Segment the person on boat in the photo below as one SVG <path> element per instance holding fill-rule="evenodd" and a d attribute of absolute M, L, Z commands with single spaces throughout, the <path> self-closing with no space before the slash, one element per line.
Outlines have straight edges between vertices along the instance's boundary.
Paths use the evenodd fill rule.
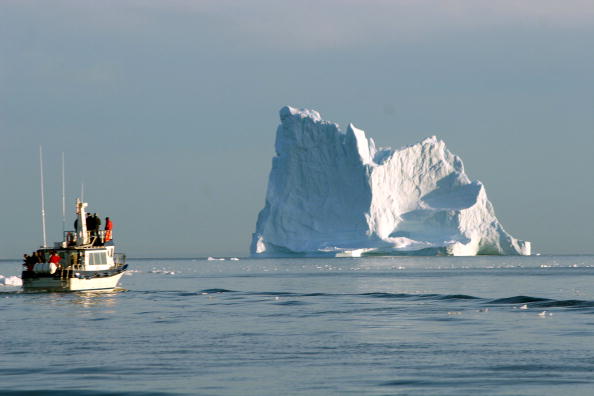
<path fill-rule="evenodd" d="M 57 267 L 61 267 L 60 266 L 61 257 L 54 251 L 52 251 L 51 255 L 48 262 L 51 263 L 55 264 Z"/>
<path fill-rule="evenodd" d="M 67 240 L 67 245 L 70 246 L 74 246 L 76 243 L 76 239 L 77 239 L 76 235 L 78 235 L 74 232 L 67 232 L 66 236 Z"/>
<path fill-rule="evenodd" d="M 41 250 L 39 250 L 33 253 L 34 260 L 35 258 L 35 263 L 44 263 L 45 261 L 43 254 Z"/>
<path fill-rule="evenodd" d="M 76 265 L 81 264 L 80 262 L 81 256 L 76 252 L 75 252 L 70 255 L 70 262 Z"/>
<path fill-rule="evenodd" d="M 91 241 L 93 246 L 101 246 L 102 244 L 101 238 L 99 238 L 99 233 L 101 221 L 98 217 L 96 213 L 92 214 L 94 215 L 89 216 L 88 221 L 88 230 L 90 231 Z"/>
<path fill-rule="evenodd" d="M 94 227 L 95 235 L 98 235 L 99 229 L 100 231 L 101 221 L 99 217 L 98 217 L 96 213 L 93 214 Z"/>
<path fill-rule="evenodd" d="M 112 240 L 112 234 L 113 224 L 109 217 L 106 217 L 105 222 L 106 220 L 105 227 L 105 242 Z"/>
<path fill-rule="evenodd" d="M 95 227 L 94 224 L 94 220 L 93 216 L 89 213 L 87 213 L 86 220 L 87 232 L 91 232 L 91 236 L 93 236 L 93 231 Z"/>
<path fill-rule="evenodd" d="M 26 269 L 28 271 L 33 271 L 33 268 L 37 261 L 35 256 L 33 255 L 29 256 L 28 254 L 24 254 L 24 261 L 23 265 Z"/>

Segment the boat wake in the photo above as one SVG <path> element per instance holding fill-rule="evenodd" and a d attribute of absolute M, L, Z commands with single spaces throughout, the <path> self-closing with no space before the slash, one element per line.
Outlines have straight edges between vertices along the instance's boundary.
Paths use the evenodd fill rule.
<path fill-rule="evenodd" d="M 329 293 L 314 292 L 310 293 L 297 293 L 274 291 L 238 291 L 216 288 L 200 290 L 196 295 L 206 295 L 219 294 L 232 295 L 234 299 L 257 297 L 274 297 L 277 302 L 279 298 L 306 299 L 311 302 L 310 298 L 336 298 L 345 297 L 408 301 L 441 302 L 462 303 L 476 305 L 486 312 L 490 306 L 491 308 L 511 306 L 515 309 L 525 310 L 532 308 L 536 309 L 553 308 L 588 309 L 594 308 L 594 301 L 574 299 L 554 299 L 521 295 L 494 299 L 462 294 L 428 294 L 373 292 L 353 294 Z"/>

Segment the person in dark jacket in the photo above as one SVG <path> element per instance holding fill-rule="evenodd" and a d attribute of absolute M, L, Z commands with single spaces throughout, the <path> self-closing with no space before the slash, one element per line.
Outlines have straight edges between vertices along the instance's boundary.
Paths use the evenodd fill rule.
<path fill-rule="evenodd" d="M 86 217 L 86 224 L 87 230 L 89 233 L 90 231 L 92 236 L 92 231 L 94 230 L 94 221 L 93 217 L 89 212 Z"/>
<path fill-rule="evenodd" d="M 96 213 L 93 214 L 94 228 L 95 234 L 98 235 L 98 231 L 100 230 L 101 222 L 100 218 L 98 217 Z"/>
<path fill-rule="evenodd" d="M 24 257 L 24 261 L 23 265 L 26 269 L 28 271 L 33 271 L 33 268 L 37 262 L 37 260 L 35 256 L 34 255 L 30 256 L 27 254 L 25 254 Z"/>
<path fill-rule="evenodd" d="M 96 238 L 94 242 L 94 246 L 98 246 L 102 243 L 99 237 L 99 233 L 101 222 L 99 218 L 96 213 L 94 213 L 91 218 L 93 228 L 92 226 L 91 231 L 91 235 Z"/>

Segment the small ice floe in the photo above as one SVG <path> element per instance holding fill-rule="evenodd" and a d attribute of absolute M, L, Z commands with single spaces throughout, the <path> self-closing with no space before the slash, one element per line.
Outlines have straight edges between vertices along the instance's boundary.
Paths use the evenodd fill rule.
<path fill-rule="evenodd" d="M 523 305 L 518 308 L 521 310 L 526 310 L 528 309 L 528 305 L 526 304 Z"/>
<path fill-rule="evenodd" d="M 12 276 L 6 277 L 2 275 L 0 275 L 0 286 L 22 286 L 22 280 L 20 277 L 16 276 Z"/>
<path fill-rule="evenodd" d="M 233 261 L 239 261 L 240 259 L 236 257 L 231 257 L 230 260 Z"/>
<path fill-rule="evenodd" d="M 485 312 L 483 313 L 489 312 L 489 308 L 482 308 L 477 311 L 479 312 Z"/>
<path fill-rule="evenodd" d="M 149 273 L 157 274 L 174 275 L 175 275 L 175 273 L 174 271 L 170 271 L 163 269 L 152 269 Z"/>
<path fill-rule="evenodd" d="M 548 316 L 549 317 L 553 315 L 553 314 L 546 311 L 541 311 L 543 312 L 538 313 L 538 316 L 543 318 Z"/>
<path fill-rule="evenodd" d="M 209 261 L 223 261 L 226 259 L 224 258 L 218 258 L 209 256 L 207 259 Z"/>
<path fill-rule="evenodd" d="M 450 311 L 449 310 L 448 315 L 462 315 L 462 312 L 460 311 Z"/>

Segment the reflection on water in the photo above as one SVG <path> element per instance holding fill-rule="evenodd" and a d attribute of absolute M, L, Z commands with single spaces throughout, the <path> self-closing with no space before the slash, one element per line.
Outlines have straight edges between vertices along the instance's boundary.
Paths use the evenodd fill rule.
<path fill-rule="evenodd" d="M 117 305 L 117 294 L 126 290 L 118 288 L 119 289 L 106 290 L 84 291 L 77 292 L 73 293 L 75 297 L 71 302 L 77 304 L 87 307 L 99 305 L 105 307 L 109 307 Z"/>
<path fill-rule="evenodd" d="M 117 295 L 128 291 L 122 288 L 115 288 L 117 289 L 85 291 L 69 292 L 55 292 L 33 291 L 24 291 L 20 290 L 10 292 L 10 294 L 19 294 L 27 298 L 26 302 L 32 305 L 51 306 L 75 305 L 85 307 L 113 307 L 117 305 L 118 301 Z"/>

